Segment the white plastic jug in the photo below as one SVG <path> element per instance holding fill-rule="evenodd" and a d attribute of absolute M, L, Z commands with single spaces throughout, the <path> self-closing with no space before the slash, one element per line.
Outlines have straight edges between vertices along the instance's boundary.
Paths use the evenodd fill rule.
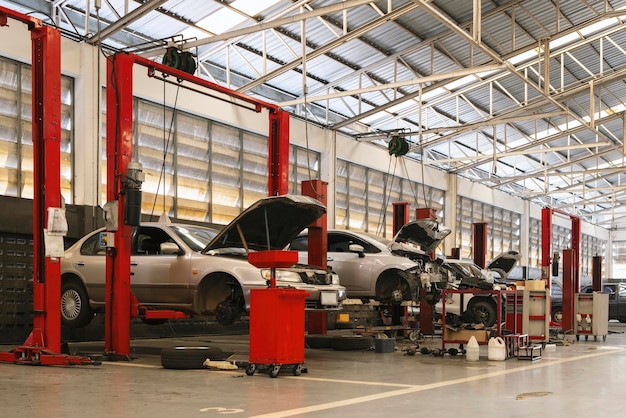
<path fill-rule="evenodd" d="M 506 359 L 506 348 L 504 340 L 500 337 L 491 337 L 488 343 L 488 359 L 491 360 L 502 361 Z"/>
<path fill-rule="evenodd" d="M 479 345 L 475 337 L 475 336 L 472 335 L 469 340 L 466 347 L 466 360 L 469 361 L 478 361 L 479 359 Z"/>

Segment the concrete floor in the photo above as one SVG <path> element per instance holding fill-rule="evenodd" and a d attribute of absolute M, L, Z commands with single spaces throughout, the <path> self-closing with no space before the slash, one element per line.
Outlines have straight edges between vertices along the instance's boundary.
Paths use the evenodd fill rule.
<path fill-rule="evenodd" d="M 408 340 L 398 340 L 394 353 L 377 353 L 373 351 L 336 351 L 328 349 L 305 349 L 306 373 L 296 377 L 286 370 L 273 379 L 263 372 L 248 377 L 242 369 L 232 371 L 204 370 L 170 370 L 161 367 L 158 352 L 164 346 L 207 345 L 235 352 L 234 359 L 247 360 L 248 335 L 208 335 L 178 339 L 134 340 L 131 344 L 136 359 L 129 362 L 106 362 L 98 366 L 49 367 L 0 364 L 0 417 L 7 417 L 149 417 L 153 418 L 226 416 L 255 417 L 327 417 L 331 416 L 354 417 L 390 416 L 467 417 L 595 416 L 610 417 L 625 416 L 626 401 L 622 399 L 626 385 L 626 324 L 612 324 L 606 341 L 583 340 L 544 351 L 542 359 L 534 361 L 511 359 L 504 361 L 487 361 L 487 347 L 481 346 L 481 359 L 477 362 L 469 362 L 462 356 L 435 357 L 419 354 L 407 357 L 400 349 L 409 345 Z M 441 347 L 441 340 L 435 337 L 420 342 L 420 347 Z M 81 345 L 70 345 L 73 352 Z M 1 350 L 6 351 L 12 347 L 3 346 Z"/>

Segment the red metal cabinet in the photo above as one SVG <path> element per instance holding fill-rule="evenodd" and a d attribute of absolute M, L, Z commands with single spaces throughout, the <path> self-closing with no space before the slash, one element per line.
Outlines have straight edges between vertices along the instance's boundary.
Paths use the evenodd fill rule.
<path fill-rule="evenodd" d="M 296 289 L 268 288 L 266 289 L 255 289 L 251 291 L 250 300 L 250 339 L 249 346 L 250 350 L 249 361 L 250 365 L 247 370 L 248 375 L 253 375 L 259 365 L 270 365 L 270 377 L 276 377 L 281 365 L 293 365 L 293 375 L 299 375 L 301 371 L 301 366 L 304 361 L 304 329 L 305 299 L 309 294 L 305 291 Z"/>

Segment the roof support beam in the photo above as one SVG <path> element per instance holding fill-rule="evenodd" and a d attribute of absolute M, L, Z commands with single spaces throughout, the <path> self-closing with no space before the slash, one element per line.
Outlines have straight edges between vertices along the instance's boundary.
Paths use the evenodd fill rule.
<path fill-rule="evenodd" d="M 103 29 L 87 41 L 88 43 L 93 44 L 100 42 L 131 23 L 141 18 L 150 12 L 161 6 L 163 4 L 167 2 L 167 0 L 149 0 L 136 9 L 122 17 L 121 19 Z"/>
<path fill-rule="evenodd" d="M 349 41 L 359 37 L 372 30 L 383 25 L 389 21 L 394 20 L 406 13 L 419 7 L 416 3 L 408 3 L 396 9 L 379 18 L 375 19 L 364 25 L 347 33 L 346 35 L 342 36 L 307 54 L 306 59 L 311 60 L 327 53 L 339 46 Z M 276 77 L 296 68 L 301 65 L 304 58 L 300 57 L 270 72 L 263 77 L 259 78 L 252 82 L 236 90 L 241 93 L 247 92 L 263 84 Z"/>
<path fill-rule="evenodd" d="M 370 92 L 374 92 L 389 89 L 393 89 L 409 85 L 430 83 L 447 79 L 470 75 L 482 72 L 500 70 L 506 67 L 501 64 L 494 64 L 467 68 L 443 73 L 439 73 L 398 82 L 376 85 L 357 89 L 326 94 L 312 97 L 310 96 L 280 103 L 279 106 L 283 107 L 306 103 L 331 99 L 348 96 L 354 96 Z"/>

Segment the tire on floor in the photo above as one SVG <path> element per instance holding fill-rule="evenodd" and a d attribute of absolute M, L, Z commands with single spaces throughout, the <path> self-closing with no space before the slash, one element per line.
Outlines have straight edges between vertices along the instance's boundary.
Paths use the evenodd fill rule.
<path fill-rule="evenodd" d="M 164 368 L 171 369 L 200 369 L 204 368 L 203 362 L 208 358 L 215 361 L 224 360 L 232 354 L 223 352 L 220 348 L 212 347 L 205 347 L 183 346 L 182 347 L 168 348 L 164 348 L 161 353 L 161 364 Z"/>
<path fill-rule="evenodd" d="M 337 336 L 332 339 L 331 344 L 332 348 L 336 350 L 342 351 L 357 350 L 367 350 L 372 348 L 373 344 L 373 338 L 370 336 Z"/>
<path fill-rule="evenodd" d="M 305 348 L 315 349 L 332 348 L 332 342 L 333 336 L 327 335 L 321 334 L 323 335 L 305 335 Z"/>

